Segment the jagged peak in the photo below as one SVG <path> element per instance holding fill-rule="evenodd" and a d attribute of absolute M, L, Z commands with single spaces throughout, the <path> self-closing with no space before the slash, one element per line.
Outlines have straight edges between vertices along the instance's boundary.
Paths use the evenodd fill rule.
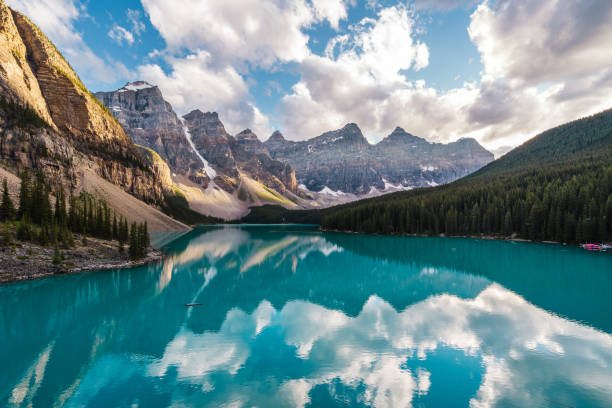
<path fill-rule="evenodd" d="M 361 130 L 357 124 L 352 122 L 347 124 L 342 128 L 342 130 L 346 130 L 355 131 L 361 133 Z"/>
<path fill-rule="evenodd" d="M 489 153 L 491 153 L 491 152 L 480 144 L 475 138 L 469 137 L 463 137 L 452 143 L 449 143 L 449 145 L 456 144 L 466 146 L 468 146 L 474 149 L 477 149 L 485 151 Z"/>
<path fill-rule="evenodd" d="M 189 120 L 197 118 L 203 118 L 208 119 L 219 120 L 219 117 L 217 112 L 203 112 L 199 109 L 195 109 L 182 117 L 188 120 Z"/>
<path fill-rule="evenodd" d="M 388 136 L 382 139 L 379 143 L 383 143 L 383 145 L 387 143 L 398 142 L 412 142 L 410 143 L 418 142 L 422 142 L 429 143 L 428 141 L 420 137 L 414 135 L 406 131 L 402 127 L 398 126 Z"/>
<path fill-rule="evenodd" d="M 363 142 L 367 143 L 367 140 L 356 123 L 349 123 L 340 129 L 335 130 L 326 132 L 319 136 L 310 140 L 321 142 L 325 144 L 331 142 L 335 143 L 358 142 Z"/>
<path fill-rule="evenodd" d="M 277 130 L 272 133 L 268 140 L 273 141 L 286 141 L 286 140 L 283 134 L 278 130 Z"/>
<path fill-rule="evenodd" d="M 469 137 L 460 137 L 456 142 L 468 143 L 475 144 L 479 144 L 477 140 L 475 138 Z"/>
<path fill-rule="evenodd" d="M 397 126 L 389 136 L 395 136 L 395 137 L 399 136 L 403 137 L 408 136 L 415 138 L 415 137 L 418 138 L 418 137 L 406 131 L 406 130 L 399 126 Z"/>
<path fill-rule="evenodd" d="M 239 133 L 240 134 L 236 135 L 236 138 L 240 140 L 258 140 L 258 137 L 253 133 L 251 129 L 247 128 Z"/>

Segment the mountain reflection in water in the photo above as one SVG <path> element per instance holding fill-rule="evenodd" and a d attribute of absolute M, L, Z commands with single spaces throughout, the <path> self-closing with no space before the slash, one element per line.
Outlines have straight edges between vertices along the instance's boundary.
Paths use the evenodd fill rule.
<path fill-rule="evenodd" d="M 321 233 L 309 227 L 201 227 L 167 245 L 168 257 L 158 265 L 131 270 L 75 275 L 0 287 L 0 402 L 9 406 L 312 406 L 460 406 L 551 406 L 551 402 L 578 407 L 612 407 L 612 306 L 610 298 L 612 257 L 558 246 L 463 239 L 384 237 Z M 186 308 L 184 303 L 202 303 L 202 307 Z"/>

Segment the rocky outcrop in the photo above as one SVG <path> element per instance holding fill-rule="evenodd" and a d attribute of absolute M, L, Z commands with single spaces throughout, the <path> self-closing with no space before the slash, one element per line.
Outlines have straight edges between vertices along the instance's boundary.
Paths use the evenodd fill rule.
<path fill-rule="evenodd" d="M 230 147 L 230 142 L 233 138 L 226 131 L 216 112 L 203 112 L 197 109 L 192 111 L 183 117 L 186 128 L 190 135 L 196 149 L 211 165 L 218 172 L 217 176 L 221 178 L 238 178 L 239 172 Z"/>
<path fill-rule="evenodd" d="M 311 191 L 331 190 L 360 195 L 371 193 L 374 189 L 378 191 L 396 190 L 430 186 L 451 182 L 476 170 L 493 160 L 493 155 L 472 139 L 462 139 L 456 142 L 447 144 L 430 143 L 423 139 L 412 135 L 397 127 L 391 134 L 376 145 L 370 145 L 356 124 L 349 124 L 341 129 L 325 133 L 308 141 L 296 142 L 286 140 L 280 132 L 275 132 L 264 144 L 272 157 L 290 164 L 295 170 L 298 181 Z"/>
<path fill-rule="evenodd" d="M 27 59 L 37 80 L 54 124 L 64 133 L 75 138 L 81 143 L 85 143 L 98 150 L 101 144 L 109 151 L 127 156 L 133 153 L 132 144 L 120 125 L 86 88 L 68 63 L 49 40 L 28 18 L 13 10 L 13 17 L 27 51 Z"/>
<path fill-rule="evenodd" d="M 413 135 L 398 127 L 386 138 L 374 146 L 374 153 L 380 162 L 379 171 L 388 183 L 414 186 L 416 187 L 445 184 L 467 175 L 475 171 L 494 160 L 494 156 L 480 145 L 476 140 L 469 138 L 461 139 L 455 142 L 446 144 L 430 143 L 423 139 Z"/>
<path fill-rule="evenodd" d="M 157 178 L 163 186 L 173 186 L 172 173 L 170 168 L 167 162 L 163 160 L 157 152 L 149 148 L 142 146 L 138 146 L 141 155 L 147 167 L 152 169 Z M 172 191 L 166 191 L 169 195 Z"/>

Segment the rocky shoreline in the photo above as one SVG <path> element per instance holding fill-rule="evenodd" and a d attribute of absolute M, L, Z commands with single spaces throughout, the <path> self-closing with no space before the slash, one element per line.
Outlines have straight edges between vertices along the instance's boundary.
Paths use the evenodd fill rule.
<path fill-rule="evenodd" d="M 51 277 L 51 276 L 92 271 L 133 268 L 161 261 L 163 257 L 163 252 L 149 247 L 144 258 L 137 260 L 130 260 L 127 253 L 127 247 L 124 252 L 119 252 L 116 242 L 92 238 L 88 238 L 86 247 L 80 240 L 74 248 L 62 250 L 62 262 L 57 264 L 53 264 L 54 252 L 54 247 L 45 247 L 27 242 L 17 242 L 11 245 L 0 248 L 0 284 Z"/>

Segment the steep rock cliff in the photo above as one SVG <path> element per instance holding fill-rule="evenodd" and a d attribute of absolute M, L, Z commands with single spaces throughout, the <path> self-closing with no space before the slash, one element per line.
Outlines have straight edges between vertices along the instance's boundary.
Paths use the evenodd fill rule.
<path fill-rule="evenodd" d="M 142 81 L 127 84 L 122 88 L 113 92 L 98 92 L 94 95 L 109 109 L 121 124 L 134 143 L 154 150 L 168 165 L 173 172 L 186 175 L 193 181 L 207 187 L 209 180 L 202 168 L 202 164 L 197 155 L 191 147 L 184 131 L 184 124 L 174 111 L 171 105 L 165 101 L 159 88 Z"/>

